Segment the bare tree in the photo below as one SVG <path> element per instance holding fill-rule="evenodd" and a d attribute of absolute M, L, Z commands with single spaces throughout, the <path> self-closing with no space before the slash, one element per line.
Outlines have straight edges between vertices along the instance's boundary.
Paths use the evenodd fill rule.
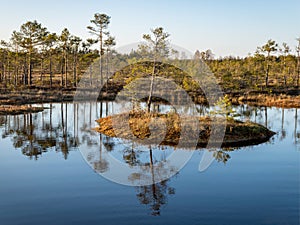
<path fill-rule="evenodd" d="M 153 62 L 153 66 L 151 76 L 151 81 L 150 86 L 149 95 L 147 103 L 148 112 L 150 112 L 151 107 L 153 90 L 154 80 L 157 73 L 157 61 L 161 58 L 167 57 L 169 55 L 170 51 L 168 39 L 170 35 L 164 31 L 162 27 L 157 27 L 159 28 L 153 29 L 151 30 L 152 34 L 145 34 L 143 35 L 143 39 L 147 41 L 147 45 L 142 45 L 138 47 L 143 50 L 148 50 L 148 55 L 149 53 L 151 58 L 152 57 Z"/>

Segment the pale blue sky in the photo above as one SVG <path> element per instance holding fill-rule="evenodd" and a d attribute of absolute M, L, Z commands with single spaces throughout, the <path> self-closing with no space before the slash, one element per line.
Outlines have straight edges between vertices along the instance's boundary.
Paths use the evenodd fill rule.
<path fill-rule="evenodd" d="M 85 0 L 53 0 L 49 1 L 35 0 L 1 0 L 1 8 L 0 39 L 8 40 L 13 30 L 18 30 L 21 24 L 27 21 L 36 19 L 53 32 L 60 33 L 63 28 L 67 27 L 74 34 L 84 38 L 90 37 L 86 27 L 95 12 L 105 13 L 111 16 L 110 32 L 116 37 L 118 47 L 140 41 L 143 33 L 148 33 L 151 28 L 162 26 L 171 36 L 172 43 L 185 48 L 193 52 L 197 49 L 201 50 L 210 49 L 218 56 L 232 55 L 246 56 L 249 52 L 253 53 L 257 46 L 263 45 L 270 37 L 280 43 L 287 42 L 294 50 L 296 43 L 296 37 L 300 37 L 300 0 L 199 0 Z"/>

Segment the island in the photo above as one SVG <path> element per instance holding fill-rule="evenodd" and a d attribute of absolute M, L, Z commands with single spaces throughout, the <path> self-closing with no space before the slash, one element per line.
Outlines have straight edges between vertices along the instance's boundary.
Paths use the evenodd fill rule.
<path fill-rule="evenodd" d="M 142 111 L 130 111 L 132 112 L 118 114 L 98 119 L 99 127 L 94 128 L 94 130 L 107 136 L 112 137 L 116 137 L 126 139 L 131 139 L 136 136 L 136 140 L 143 140 L 148 139 L 148 144 L 156 144 L 157 139 L 162 139 L 160 145 L 175 146 L 179 143 L 181 132 L 181 119 L 179 115 L 175 113 L 168 113 L 164 114 L 160 113 L 149 113 Z M 192 122 L 196 118 L 191 116 L 185 116 L 184 119 L 188 127 L 189 132 L 198 132 L 199 134 L 197 144 L 197 148 L 206 147 L 210 138 L 212 129 L 212 124 L 219 125 L 222 123 L 225 128 L 224 138 L 222 143 L 213 143 L 222 147 L 239 147 L 259 144 L 268 141 L 276 133 L 259 124 L 248 121 L 244 122 L 230 118 L 226 119 L 221 119 L 217 117 L 196 117 L 199 122 L 199 126 L 197 130 Z M 114 129 L 114 125 L 124 121 L 128 122 L 130 129 L 126 126 L 120 126 L 116 129 Z M 155 131 L 152 135 L 149 126 L 152 120 L 156 121 L 154 127 Z M 189 146 L 189 141 L 187 140 L 185 145 Z"/>

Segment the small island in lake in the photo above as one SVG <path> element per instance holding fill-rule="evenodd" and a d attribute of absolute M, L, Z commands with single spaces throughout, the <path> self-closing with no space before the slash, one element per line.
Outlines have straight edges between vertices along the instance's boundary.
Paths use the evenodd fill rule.
<path fill-rule="evenodd" d="M 151 143 L 151 140 L 156 141 L 162 138 L 161 145 L 176 146 L 179 142 L 181 131 L 181 119 L 179 115 L 175 113 L 162 114 L 160 113 L 149 113 L 142 111 L 132 111 L 128 114 L 126 113 L 110 116 L 97 120 L 100 126 L 94 129 L 98 132 L 106 135 L 110 137 L 117 137 L 125 139 L 132 139 L 132 134 L 139 140 L 144 140 L 148 138 L 148 144 L 157 144 L 155 143 Z M 247 123 L 232 119 L 221 119 L 217 117 L 196 117 L 199 120 L 199 125 L 198 129 L 195 128 L 193 122 L 195 117 L 187 116 L 184 119 L 188 127 L 189 132 L 198 132 L 199 136 L 197 144 L 197 147 L 206 147 L 210 138 L 213 124 L 223 123 L 225 133 L 224 138 L 222 143 L 214 143 L 224 147 L 238 147 L 263 143 L 269 140 L 275 133 L 261 125 L 248 121 Z M 117 126 L 117 129 L 114 129 L 116 124 L 125 122 L 124 121 L 128 122 L 130 129 L 128 130 L 126 126 Z M 153 121 L 155 121 L 154 134 L 151 134 L 151 130 L 149 127 Z M 187 146 L 190 145 L 188 139 L 186 142 Z"/>

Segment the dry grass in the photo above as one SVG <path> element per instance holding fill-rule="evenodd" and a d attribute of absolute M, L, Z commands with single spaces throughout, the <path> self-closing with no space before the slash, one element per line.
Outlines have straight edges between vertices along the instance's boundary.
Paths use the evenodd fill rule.
<path fill-rule="evenodd" d="M 212 119 L 208 117 L 187 117 L 180 118 L 179 114 L 160 114 L 156 113 L 148 114 L 144 112 L 129 112 L 129 119 L 126 114 L 120 114 L 99 119 L 98 122 L 100 126 L 94 129 L 97 131 L 111 137 L 116 137 L 126 139 L 133 139 L 144 144 L 151 144 L 160 143 L 163 145 L 177 146 L 181 137 L 181 120 L 184 120 L 185 124 L 185 132 L 193 134 L 199 131 L 198 144 L 199 147 L 204 147 L 206 146 L 211 135 L 212 124 L 217 125 L 225 121 L 216 118 Z M 266 141 L 275 134 L 275 133 L 260 125 L 250 122 L 243 123 L 243 122 L 232 120 L 226 121 L 226 129 L 223 143 L 214 143 L 216 144 L 220 144 L 224 147 L 229 147 L 251 145 L 261 143 Z M 199 124 L 198 130 L 196 129 L 194 121 L 198 118 Z M 187 147 L 190 143 L 189 140 L 184 140 Z M 127 124 L 124 127 L 124 120 Z M 152 126 L 150 129 L 148 125 Z"/>
<path fill-rule="evenodd" d="M 41 107 L 23 106 L 18 106 L 6 105 L 4 106 L 0 106 L 0 115 L 15 115 L 27 113 L 34 113 L 43 111 L 44 109 L 45 108 Z"/>
<path fill-rule="evenodd" d="M 250 105 L 259 106 L 275 107 L 290 108 L 300 108 L 300 96 L 293 96 L 281 94 L 282 95 L 267 95 L 261 94 L 259 95 L 251 95 L 239 97 L 237 100 L 237 103 L 240 104 L 246 103 Z"/>

